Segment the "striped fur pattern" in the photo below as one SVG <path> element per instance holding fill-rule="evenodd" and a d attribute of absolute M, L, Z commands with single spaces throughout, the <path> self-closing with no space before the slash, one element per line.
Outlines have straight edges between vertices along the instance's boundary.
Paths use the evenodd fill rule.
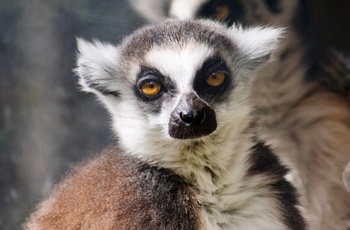
<path fill-rule="evenodd" d="M 168 20 L 162 23 L 141 29 L 126 38 L 118 47 L 98 42 L 93 44 L 80 40 L 77 73 L 80 77 L 80 83 L 85 91 L 95 93 L 108 109 L 113 121 L 113 128 L 120 141 L 119 149 L 110 150 L 73 171 L 39 207 L 28 220 L 25 229 L 78 229 L 100 228 L 105 229 L 193 229 L 281 230 L 285 229 L 300 230 L 305 229 L 305 223 L 298 209 L 297 193 L 292 185 L 285 180 L 287 170 L 262 142 L 257 139 L 252 128 L 251 107 L 249 101 L 252 83 L 257 72 L 269 59 L 270 53 L 276 49 L 281 30 L 270 28 L 253 28 L 246 30 L 235 27 L 228 29 L 222 25 L 207 20 L 189 21 Z M 200 105 L 205 108 L 206 116 L 201 117 L 205 125 L 206 118 L 217 125 L 209 131 L 188 123 L 183 128 L 173 116 L 179 109 L 183 110 Z M 149 77 L 162 85 L 161 92 L 156 98 L 140 95 L 139 84 Z M 221 71 L 226 78 L 218 88 L 206 85 L 206 77 L 212 72 Z"/>

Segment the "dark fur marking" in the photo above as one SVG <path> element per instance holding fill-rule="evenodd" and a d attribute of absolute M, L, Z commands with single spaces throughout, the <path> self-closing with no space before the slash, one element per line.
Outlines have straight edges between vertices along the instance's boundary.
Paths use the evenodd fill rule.
<path fill-rule="evenodd" d="M 279 0 L 264 0 L 265 4 L 268 8 L 273 14 L 277 14 L 281 12 L 281 10 L 279 6 Z"/>
<path fill-rule="evenodd" d="M 232 79 L 230 71 L 225 63 L 218 53 L 212 57 L 208 58 L 203 64 L 202 66 L 196 73 L 193 85 L 193 87 L 197 94 L 208 103 L 212 104 L 212 103 L 215 98 L 215 102 L 221 102 L 226 100 L 228 93 L 232 91 L 233 83 L 232 84 L 233 79 Z M 219 71 L 225 74 L 225 80 L 222 85 L 223 86 L 213 87 L 209 86 L 206 82 L 206 78 L 215 71 Z"/>
<path fill-rule="evenodd" d="M 229 9 L 229 13 L 225 19 L 223 20 L 229 24 L 227 25 L 231 25 L 234 23 L 242 23 L 244 14 L 244 11 L 243 6 L 241 2 L 236 0 L 210 0 L 202 5 L 199 9 L 196 14 L 198 19 L 199 18 L 209 18 L 216 19 L 215 16 L 216 12 L 220 6 L 227 6 Z"/>
<path fill-rule="evenodd" d="M 272 192 L 277 198 L 279 202 L 281 211 L 286 225 L 289 229 L 294 230 L 301 230 L 306 228 L 306 225 L 301 215 L 296 207 L 299 203 L 297 199 L 298 195 L 296 190 L 284 177 L 288 171 L 286 167 L 281 164 L 279 160 L 264 143 L 258 142 L 252 149 L 252 154 L 250 159 L 252 167 L 249 170 L 247 176 L 248 177 L 261 174 L 266 174 L 275 178 L 276 180 L 270 184 Z"/>
<path fill-rule="evenodd" d="M 264 143 L 260 142 L 259 142 L 252 148 L 251 163 L 252 167 L 250 168 L 248 172 L 248 176 L 251 176 L 261 174 L 265 174 L 274 175 L 277 177 L 283 178 L 288 172 L 287 168 L 281 165 L 278 159 Z"/>
<path fill-rule="evenodd" d="M 189 192 L 186 184 L 182 179 L 168 170 L 156 168 L 145 164 L 139 166 L 139 171 L 141 174 L 142 183 L 139 193 L 141 197 L 144 197 L 143 201 L 147 206 L 151 206 L 152 210 L 154 213 L 158 223 L 155 225 L 150 225 L 146 222 L 140 229 L 153 229 L 149 226 L 154 226 L 154 229 L 197 229 L 199 225 L 198 221 L 197 204 L 194 199 L 192 194 Z"/>
<path fill-rule="evenodd" d="M 163 103 L 166 103 L 167 99 L 171 98 L 174 94 L 176 92 L 175 85 L 169 77 L 165 76 L 159 71 L 153 67 L 145 66 L 141 66 L 141 68 L 134 86 L 134 91 L 135 95 L 139 98 L 139 104 L 141 109 L 142 107 L 144 111 L 148 113 L 160 113 L 161 109 Z M 148 79 L 153 80 L 160 83 L 162 87 L 161 91 L 159 95 L 150 97 L 143 95 L 140 89 L 140 82 Z"/>
<path fill-rule="evenodd" d="M 141 66 L 141 69 L 139 74 L 138 75 L 135 86 L 136 95 L 140 98 L 145 102 L 151 102 L 160 98 L 165 93 L 169 90 L 173 90 L 173 85 L 171 80 L 163 75 L 156 69 L 151 67 Z M 149 81 L 147 80 L 159 83 L 161 85 L 161 89 L 159 93 L 157 95 L 153 96 L 148 96 L 144 95 L 141 91 L 141 84 L 145 81 Z"/>

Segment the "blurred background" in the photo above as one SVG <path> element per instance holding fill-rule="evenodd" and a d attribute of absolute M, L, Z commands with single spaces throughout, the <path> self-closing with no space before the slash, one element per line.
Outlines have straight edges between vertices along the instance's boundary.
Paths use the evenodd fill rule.
<path fill-rule="evenodd" d="M 19 229 L 25 218 L 37 204 L 65 174 L 72 165 L 85 159 L 105 147 L 117 143 L 109 128 L 109 119 L 106 112 L 93 96 L 80 92 L 77 84 L 77 80 L 72 71 L 74 67 L 76 47 L 75 40 L 77 36 L 90 40 L 95 38 L 117 44 L 126 35 L 146 23 L 131 8 L 127 0 L 78 0 L 74 1 L 66 0 L 57 1 L 51 0 L 1 0 L 0 5 L 0 229 Z M 336 3 L 330 3 L 326 0 L 311 0 L 307 2 L 310 19 L 310 39 L 321 46 L 334 46 L 349 53 L 350 47 L 350 12 L 349 0 L 340 0 Z"/>

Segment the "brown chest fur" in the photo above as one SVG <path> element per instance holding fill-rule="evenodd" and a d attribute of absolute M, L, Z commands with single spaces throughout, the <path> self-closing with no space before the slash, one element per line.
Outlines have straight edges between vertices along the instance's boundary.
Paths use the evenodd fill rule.
<path fill-rule="evenodd" d="M 131 158 L 123 155 L 117 150 L 107 150 L 99 157 L 82 166 L 76 168 L 55 190 L 48 200 L 44 201 L 30 217 L 24 229 L 98 229 L 102 226 L 106 229 L 198 229 L 199 225 L 198 216 L 199 208 L 193 196 L 192 192 L 180 178 L 168 171 L 142 164 Z"/>

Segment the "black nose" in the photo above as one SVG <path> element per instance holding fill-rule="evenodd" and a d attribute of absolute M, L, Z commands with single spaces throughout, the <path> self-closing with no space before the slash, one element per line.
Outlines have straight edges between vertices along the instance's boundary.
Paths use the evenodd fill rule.
<path fill-rule="evenodd" d="M 176 107 L 171 114 L 169 122 L 169 135 L 174 138 L 181 139 L 193 139 L 202 137 L 210 134 L 215 131 L 217 127 L 216 116 L 214 110 L 206 103 L 202 100 L 194 93 L 183 95 L 183 96 Z"/>
<path fill-rule="evenodd" d="M 180 112 L 180 114 L 179 114 L 182 121 L 188 125 L 198 125 L 202 124 L 205 119 L 205 111 L 191 111 L 187 112 Z"/>

